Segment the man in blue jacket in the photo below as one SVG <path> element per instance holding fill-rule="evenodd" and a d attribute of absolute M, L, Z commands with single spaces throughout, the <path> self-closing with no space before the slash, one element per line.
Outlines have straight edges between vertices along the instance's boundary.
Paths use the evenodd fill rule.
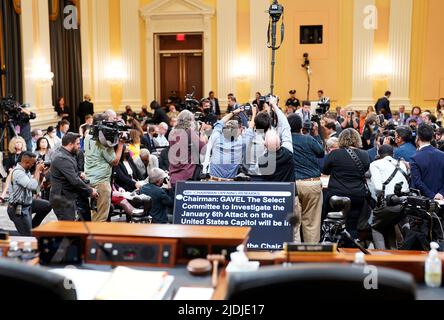
<path fill-rule="evenodd" d="M 438 150 L 431 145 L 434 135 L 434 129 L 430 126 L 426 124 L 421 124 L 418 129 L 418 141 L 419 149 L 416 155 L 411 160 L 412 187 L 421 191 L 422 195 L 434 200 L 444 200 L 444 153 Z"/>
<path fill-rule="evenodd" d="M 417 152 L 416 147 L 411 143 L 413 139 L 413 134 L 411 129 L 407 127 L 399 127 L 395 133 L 395 141 L 398 147 L 395 151 L 394 158 L 399 161 L 403 158 L 406 162 L 410 162 L 412 158 Z"/>

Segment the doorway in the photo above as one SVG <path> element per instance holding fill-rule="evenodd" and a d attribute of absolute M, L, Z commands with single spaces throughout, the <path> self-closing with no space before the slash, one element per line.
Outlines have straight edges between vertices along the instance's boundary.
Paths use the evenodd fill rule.
<path fill-rule="evenodd" d="M 194 92 L 194 97 L 199 100 L 203 98 L 203 86 L 204 82 L 203 75 L 203 37 L 201 33 L 199 34 L 184 34 L 180 35 L 172 34 L 162 34 L 157 36 L 158 51 L 156 55 L 158 63 L 157 82 L 157 96 L 158 100 L 163 106 L 172 95 L 172 92 L 176 92 L 178 97 L 183 101 L 186 95 Z"/>

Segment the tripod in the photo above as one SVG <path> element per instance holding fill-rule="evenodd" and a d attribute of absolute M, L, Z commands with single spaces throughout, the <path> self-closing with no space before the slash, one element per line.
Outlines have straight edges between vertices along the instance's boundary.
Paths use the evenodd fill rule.
<path fill-rule="evenodd" d="M 306 70 L 307 76 L 308 85 L 307 92 L 307 101 L 310 101 L 311 80 L 311 69 L 310 65 L 309 54 L 308 53 L 304 53 L 303 57 L 304 59 L 304 64 L 301 66 Z"/>
<path fill-rule="evenodd" d="M 0 138 L 0 151 L 6 151 L 8 148 L 8 142 L 14 137 L 18 136 L 18 135 L 15 129 L 14 122 L 11 118 L 6 121 L 2 121 L 2 124 L 0 128 L 0 133 L 1 131 Z M 2 120 L 9 117 L 5 114 L 1 114 L 0 119 L 3 119 Z"/>
<path fill-rule="evenodd" d="M 283 42 L 284 38 L 284 29 L 285 31 L 284 21 L 282 21 L 281 28 L 281 41 L 278 47 L 277 42 L 277 24 L 284 12 L 284 7 L 279 4 L 277 0 L 274 0 L 272 5 L 270 7 L 269 11 L 270 17 L 270 21 L 268 29 L 268 42 L 267 44 L 268 48 L 272 49 L 271 70 L 271 81 L 270 90 L 271 90 L 270 94 L 274 96 L 274 89 L 275 85 L 274 82 L 275 74 L 276 56 L 276 52 L 281 46 Z M 271 43 L 269 42 L 271 38 Z"/>

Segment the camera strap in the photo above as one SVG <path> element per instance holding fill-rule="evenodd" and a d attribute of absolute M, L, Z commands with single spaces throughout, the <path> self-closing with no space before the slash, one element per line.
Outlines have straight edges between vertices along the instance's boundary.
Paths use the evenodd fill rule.
<path fill-rule="evenodd" d="M 350 148 L 345 148 L 346 151 L 350 156 L 358 168 L 362 177 L 365 189 L 368 194 L 370 191 L 370 190 L 367 183 L 366 176 L 365 177 L 366 173 L 364 166 L 362 162 L 354 151 Z"/>
<path fill-rule="evenodd" d="M 392 163 L 395 167 L 395 169 L 391 176 L 388 179 L 384 184 L 383 182 L 383 191 L 385 195 L 386 188 L 393 180 L 396 176 L 399 171 L 404 177 L 405 177 L 407 181 L 409 180 L 408 176 L 401 168 L 399 162 L 397 162 L 396 165 Z"/>
<path fill-rule="evenodd" d="M 267 36 L 268 36 L 268 40 L 267 44 L 268 48 L 270 48 L 274 50 L 276 50 L 280 49 L 281 45 L 283 44 L 285 32 L 284 15 L 282 15 L 281 32 L 281 40 L 279 46 L 275 47 L 272 46 L 271 39 L 272 38 L 271 31 L 271 27 L 273 22 L 271 17 L 270 20 L 268 27 L 268 31 Z"/>

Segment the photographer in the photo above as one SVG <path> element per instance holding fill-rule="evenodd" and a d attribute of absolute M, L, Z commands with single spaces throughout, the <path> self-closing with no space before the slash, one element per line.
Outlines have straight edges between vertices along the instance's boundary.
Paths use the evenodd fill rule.
<path fill-rule="evenodd" d="M 422 195 L 434 200 L 444 200 L 444 153 L 436 149 L 431 145 L 434 135 L 434 129 L 430 126 L 426 124 L 421 124 L 418 129 L 418 133 L 417 144 L 419 148 L 415 156 L 412 157 L 411 162 L 412 187 L 421 191 Z"/>
<path fill-rule="evenodd" d="M 236 97 L 232 96 L 229 96 L 229 101 L 228 99 L 229 108 L 227 109 L 232 110 L 229 112 L 233 112 L 240 109 L 241 109 L 241 105 L 237 103 L 237 101 Z M 240 118 L 242 122 L 242 126 L 245 128 L 248 128 L 248 122 L 249 124 L 248 118 L 245 114 L 243 110 L 242 111 L 238 113 L 238 115 Z"/>
<path fill-rule="evenodd" d="M 14 126 L 20 128 L 18 129 L 17 134 L 23 138 L 26 142 L 26 146 L 28 151 L 32 151 L 32 144 L 31 127 L 30 120 L 32 120 L 36 119 L 36 114 L 32 112 L 28 109 L 27 105 L 22 106 L 24 107 L 19 108 L 19 113 L 14 119 Z"/>
<path fill-rule="evenodd" d="M 348 111 L 347 111 L 346 115 L 341 124 L 341 126 L 343 130 L 350 128 L 354 129 L 359 131 L 360 120 L 359 117 L 357 117 L 355 112 L 350 110 Z"/>
<path fill-rule="evenodd" d="M 201 169 L 200 162 L 200 153 L 206 144 L 206 140 L 202 137 L 200 137 L 196 128 L 195 116 L 189 110 L 184 110 L 179 114 L 177 124 L 169 136 L 170 147 L 168 155 L 169 163 L 169 170 L 172 186 L 175 186 L 177 182 L 182 181 L 194 180 L 195 181 L 200 180 Z"/>
<path fill-rule="evenodd" d="M 92 213 L 92 220 L 96 222 L 106 222 L 110 211 L 112 189 L 111 185 L 112 169 L 119 164 L 123 150 L 124 142 L 119 136 L 119 141 L 116 152 L 113 147 L 106 147 L 99 141 L 95 141 L 93 135 L 90 133 L 85 139 L 84 143 L 85 155 L 85 173 L 93 188 L 97 189 L 99 196 L 97 203 L 97 211 Z M 94 125 L 97 125 L 101 122 L 110 120 L 111 119 L 104 114 L 95 117 Z"/>
<path fill-rule="evenodd" d="M 407 166 L 402 162 L 397 161 L 393 159 L 394 149 L 389 145 L 382 145 L 379 150 L 379 159 L 370 165 L 371 179 L 371 183 L 369 187 L 372 192 L 372 197 L 377 203 L 373 212 L 373 239 L 376 249 L 384 250 L 389 249 L 397 250 L 396 241 L 396 222 L 399 221 L 402 213 L 402 208 L 387 201 L 388 198 L 400 192 L 406 194 L 410 192 L 408 183 Z M 403 189 L 396 190 L 400 185 Z"/>
<path fill-rule="evenodd" d="M 168 209 L 173 208 L 174 204 L 174 201 L 162 187 L 166 182 L 170 189 L 170 186 L 168 179 L 168 175 L 162 170 L 158 168 L 154 168 L 149 173 L 149 184 L 144 185 L 141 190 L 141 194 L 151 197 L 152 202 L 152 206 L 150 214 L 153 219 L 153 223 L 158 224 L 168 224 Z"/>
<path fill-rule="evenodd" d="M 150 105 L 150 107 L 154 112 L 154 114 L 152 120 L 149 122 L 157 125 L 163 122 L 165 123 L 169 123 L 169 119 L 165 111 L 157 101 L 152 101 Z"/>
<path fill-rule="evenodd" d="M 244 149 L 248 146 L 254 135 L 253 131 L 254 123 L 252 120 L 250 126 L 245 135 L 246 136 L 242 136 L 242 131 L 238 120 L 233 120 L 234 117 L 237 116 L 243 112 L 243 108 L 238 108 L 231 113 L 227 114 L 222 120 L 216 123 L 213 133 L 208 144 L 210 146 L 207 150 L 206 158 L 210 160 L 209 172 L 212 181 L 224 182 L 225 181 L 234 181 L 234 180 L 238 174 L 244 159 Z M 253 116 L 255 116 L 255 111 L 253 111 Z"/>
<path fill-rule="evenodd" d="M 199 121 L 206 125 L 206 129 L 204 130 L 212 129 L 218 120 L 218 116 L 211 110 L 211 105 L 209 100 L 205 99 L 202 102 L 202 113 L 203 113 Z"/>
<path fill-rule="evenodd" d="M 394 195 L 395 186 L 402 182 L 403 184 L 402 193 L 409 193 L 408 173 L 408 169 L 405 164 L 394 159 L 394 148 L 389 145 L 384 145 L 379 148 L 378 153 L 379 159 L 370 165 L 371 179 L 374 189 L 372 193 L 374 199 L 378 201 L 378 196 L 384 198 L 390 195 Z"/>
<path fill-rule="evenodd" d="M 253 139 L 251 143 L 247 145 L 246 156 L 244 160 L 244 168 L 249 176 L 254 180 L 262 180 L 262 175 L 264 175 L 264 167 L 263 165 L 269 161 L 264 162 L 262 157 L 266 151 L 266 135 L 272 128 L 272 117 L 268 111 L 259 112 L 261 109 L 255 106 L 252 111 L 252 118 L 255 122 L 250 122 L 250 127 L 255 130 Z M 278 135 L 282 148 L 289 150 L 292 154 L 293 148 L 291 133 L 291 129 L 286 116 L 279 107 L 276 97 L 271 97 L 269 103 L 277 118 L 277 126 L 275 130 Z M 265 109 L 268 109 L 268 105 L 264 104 Z"/>
<path fill-rule="evenodd" d="M 81 179 L 76 156 L 80 149 L 80 135 L 72 133 L 68 133 L 62 140 L 62 146 L 56 154 L 52 162 L 50 171 L 51 179 L 50 202 L 59 221 L 76 221 L 77 208 L 76 201 L 80 193 L 88 194 L 91 198 L 96 198 L 99 196 L 96 190 L 90 187 Z"/>
<path fill-rule="evenodd" d="M 42 181 L 42 174 L 45 168 L 44 162 L 36 164 L 36 156 L 29 152 L 25 152 L 22 156 L 21 161 L 12 172 L 12 191 L 7 211 L 9 217 L 16 227 L 21 236 L 30 237 L 32 228 L 39 226 L 52 209 L 48 201 L 33 199 L 33 193 L 37 192 L 39 186 Z M 34 174 L 32 177 L 30 170 L 36 165 Z M 34 220 L 31 216 L 35 214 Z"/>
<path fill-rule="evenodd" d="M 331 106 L 330 99 L 330 98 L 325 96 L 323 90 L 319 90 L 318 93 L 319 100 L 318 105 L 322 110 L 322 114 L 323 114 L 327 113 L 330 109 L 330 104 Z"/>

